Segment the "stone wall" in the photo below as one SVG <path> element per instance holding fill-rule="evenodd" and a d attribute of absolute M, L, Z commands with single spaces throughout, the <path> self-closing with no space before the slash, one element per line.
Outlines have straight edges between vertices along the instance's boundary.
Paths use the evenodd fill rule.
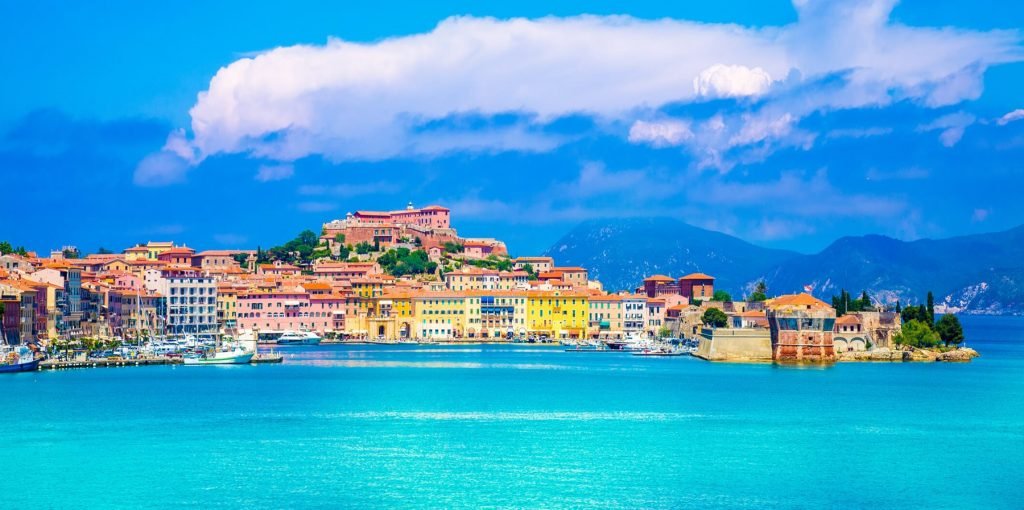
<path fill-rule="evenodd" d="M 701 332 L 697 351 L 695 355 L 708 361 L 731 361 L 772 362 L 772 346 L 770 330 L 763 328 L 745 328 L 741 329 L 723 328 L 710 329 L 705 327 Z"/>

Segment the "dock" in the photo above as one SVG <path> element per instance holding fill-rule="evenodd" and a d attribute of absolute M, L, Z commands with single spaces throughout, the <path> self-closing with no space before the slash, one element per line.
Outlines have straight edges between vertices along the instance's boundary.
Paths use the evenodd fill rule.
<path fill-rule="evenodd" d="M 99 359 L 62 361 L 58 360 L 47 359 L 39 363 L 40 370 L 55 369 L 86 368 L 118 367 L 160 365 L 177 364 L 183 363 L 180 358 L 158 357 L 154 358 L 124 359 L 119 360 Z"/>
<path fill-rule="evenodd" d="M 272 353 L 259 353 L 253 356 L 250 363 L 254 364 L 275 363 L 283 363 L 283 355 L 276 353 L 270 352 Z"/>
<path fill-rule="evenodd" d="M 72 360 L 62 360 L 46 359 L 39 363 L 39 370 L 46 370 L 84 368 L 98 368 L 121 367 L 183 364 L 182 358 L 160 357 L 128 359 L 113 360 L 107 359 Z M 283 363 L 283 355 L 276 353 L 258 353 L 251 359 L 250 364 Z"/>

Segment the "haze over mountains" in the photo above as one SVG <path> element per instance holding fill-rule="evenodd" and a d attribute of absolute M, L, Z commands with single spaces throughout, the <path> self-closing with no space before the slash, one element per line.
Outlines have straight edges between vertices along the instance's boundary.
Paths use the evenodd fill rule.
<path fill-rule="evenodd" d="M 1000 232 L 933 240 L 929 239 L 907 242 L 879 235 L 840 238 L 819 253 L 805 254 L 760 247 L 729 235 L 696 227 L 672 218 L 594 219 L 580 224 L 552 246 L 547 252 L 561 265 L 577 265 L 585 267 L 610 290 L 634 289 L 644 277 L 654 274 L 679 276 L 699 270 L 717 277 L 716 286 L 738 298 L 749 292 L 755 282 L 763 278 L 772 294 L 802 291 L 805 285 L 812 285 L 816 296 L 827 299 L 844 288 L 855 294 L 865 289 L 878 301 L 910 303 L 921 301 L 928 290 L 934 291 L 937 302 L 968 313 L 1024 314 L 1024 226 Z"/>

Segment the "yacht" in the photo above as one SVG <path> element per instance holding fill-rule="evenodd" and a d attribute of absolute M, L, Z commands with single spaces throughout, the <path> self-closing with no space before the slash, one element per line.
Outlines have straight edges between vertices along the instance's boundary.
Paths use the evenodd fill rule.
<path fill-rule="evenodd" d="M 304 331 L 297 332 L 293 331 L 287 331 L 277 338 L 276 343 L 279 345 L 317 345 L 321 342 L 321 338 L 312 332 Z"/>
<path fill-rule="evenodd" d="M 234 347 L 209 351 L 203 354 L 194 356 L 188 356 L 183 359 L 184 365 L 209 365 L 232 364 L 248 364 L 256 352 L 245 349 L 240 346 L 234 346 Z"/>

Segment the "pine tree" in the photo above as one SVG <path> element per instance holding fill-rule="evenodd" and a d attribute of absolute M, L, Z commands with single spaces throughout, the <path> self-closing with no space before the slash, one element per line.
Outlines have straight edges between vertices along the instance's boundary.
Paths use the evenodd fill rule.
<path fill-rule="evenodd" d="M 927 319 L 929 324 L 934 326 L 935 322 L 934 301 L 933 293 L 930 290 L 927 294 Z"/>

